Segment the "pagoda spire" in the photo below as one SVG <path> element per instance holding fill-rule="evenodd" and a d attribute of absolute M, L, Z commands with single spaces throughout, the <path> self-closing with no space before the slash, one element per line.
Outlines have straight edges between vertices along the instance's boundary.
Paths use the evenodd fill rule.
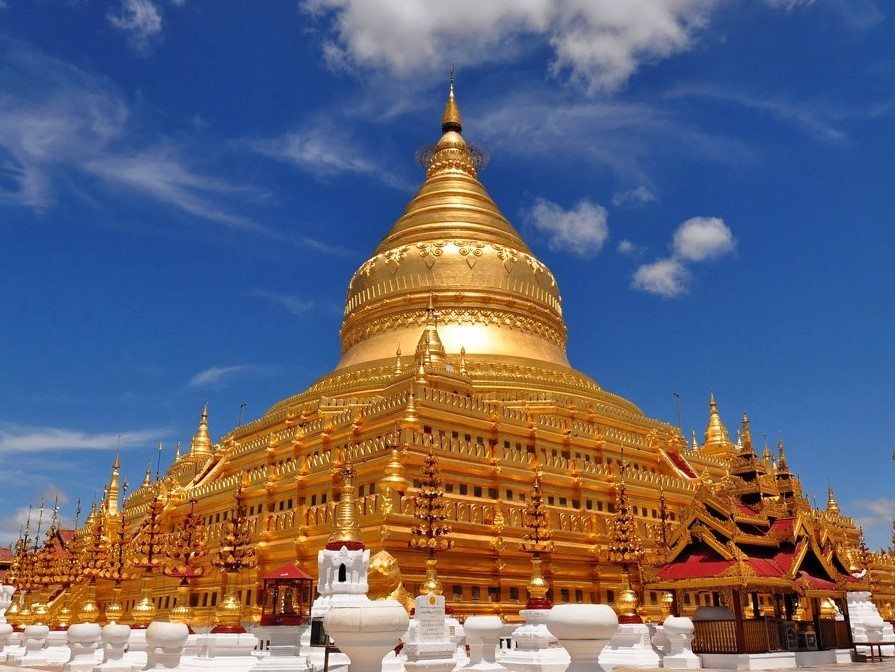
<path fill-rule="evenodd" d="M 834 514 L 840 514 L 840 509 L 838 503 L 835 497 L 833 489 L 831 483 L 828 482 L 828 491 L 827 512 Z"/>
<path fill-rule="evenodd" d="M 355 503 L 356 489 L 354 482 L 356 471 L 350 461 L 346 461 L 341 470 L 342 479 L 340 497 L 337 507 L 334 526 L 326 545 L 330 550 L 337 550 L 343 546 L 347 546 L 351 551 L 363 547 L 360 537 L 360 530 L 356 515 Z"/>
<path fill-rule="evenodd" d="M 151 465 L 147 464 L 144 478 L 142 483 L 142 487 L 149 487 L 152 485 L 151 472 Z"/>
<path fill-rule="evenodd" d="M 419 361 L 427 366 L 433 363 L 443 362 L 446 356 L 446 352 L 437 329 L 437 324 L 439 315 L 434 306 L 434 295 L 430 291 L 428 304 L 426 311 L 425 328 L 417 344 L 416 351 L 416 356 Z"/>
<path fill-rule="evenodd" d="M 748 414 L 744 411 L 742 418 L 740 433 L 740 441 L 742 445 L 742 451 L 750 453 L 754 455 L 754 450 Z"/>
<path fill-rule="evenodd" d="M 729 454 L 734 448 L 727 430 L 722 420 L 718 411 L 717 402 L 713 392 L 710 397 L 709 408 L 709 420 L 705 431 L 703 449 L 715 454 Z"/>
<path fill-rule="evenodd" d="M 206 402 L 203 407 L 198 428 L 192 439 L 190 449 L 190 455 L 196 458 L 207 458 L 211 456 L 212 452 L 212 443 L 208 428 L 208 403 Z"/>
<path fill-rule="evenodd" d="M 443 134 L 452 131 L 458 133 L 462 133 L 462 117 L 459 106 L 455 98 L 454 85 L 454 70 L 451 66 L 449 82 L 449 90 L 448 99 L 443 110 L 441 130 Z"/>
<path fill-rule="evenodd" d="M 120 475 L 120 468 L 121 464 L 119 454 L 116 453 L 112 466 L 112 470 L 109 483 L 106 490 L 106 495 L 104 503 L 104 507 L 108 515 L 113 516 L 118 515 L 118 505 L 120 485 L 119 483 Z"/>
<path fill-rule="evenodd" d="M 788 465 L 786 459 L 785 452 L 785 446 L 782 436 L 779 441 L 777 446 L 778 452 L 778 471 L 782 473 L 788 473 Z"/>

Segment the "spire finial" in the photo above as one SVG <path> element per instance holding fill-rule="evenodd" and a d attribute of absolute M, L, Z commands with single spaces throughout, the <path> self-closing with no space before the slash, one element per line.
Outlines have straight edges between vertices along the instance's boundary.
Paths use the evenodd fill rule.
<path fill-rule="evenodd" d="M 462 133 L 462 118 L 459 107 L 455 99 L 454 86 L 454 70 L 452 65 L 450 70 L 449 85 L 449 93 L 447 102 L 445 106 L 442 118 L 442 134 L 452 131 L 458 133 Z"/>
<path fill-rule="evenodd" d="M 828 494 L 827 511 L 834 514 L 838 514 L 840 511 L 838 503 L 835 498 L 834 492 L 831 484 L 828 479 Z"/>
<path fill-rule="evenodd" d="M 729 450 L 731 445 L 729 434 L 721 419 L 718 411 L 716 398 L 714 392 L 711 392 L 710 399 L 709 420 L 705 432 L 703 449 L 708 448 L 718 453 L 723 453 Z"/>
<path fill-rule="evenodd" d="M 208 429 L 208 402 L 206 401 L 203 407 L 198 428 L 192 439 L 189 454 L 194 457 L 203 458 L 211 457 L 212 447 L 212 441 Z"/>

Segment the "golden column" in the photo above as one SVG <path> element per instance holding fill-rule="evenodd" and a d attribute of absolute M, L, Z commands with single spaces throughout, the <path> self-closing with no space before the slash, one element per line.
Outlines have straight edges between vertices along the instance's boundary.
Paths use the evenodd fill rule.
<path fill-rule="evenodd" d="M 166 575 L 180 579 L 176 606 L 170 611 L 170 621 L 181 622 L 190 626 L 194 616 L 190 601 L 190 580 L 204 575 L 204 569 L 197 562 L 208 553 L 206 532 L 199 516 L 195 514 L 196 499 L 191 499 L 189 511 L 171 533 L 166 536 L 163 554 L 168 561 L 163 570 Z"/>
<path fill-rule="evenodd" d="M 246 630 L 241 625 L 242 605 L 237 595 L 236 578 L 239 571 L 254 567 L 256 562 L 254 544 L 246 513 L 245 489 L 248 484 L 244 473 L 236 492 L 234 513 L 227 522 L 227 532 L 212 563 L 226 575 L 225 595 L 215 613 L 216 624 L 211 633 L 242 633 Z"/>
<path fill-rule="evenodd" d="M 20 631 L 23 626 L 27 624 L 30 614 L 25 604 L 25 597 L 30 587 L 30 556 L 29 552 L 30 512 L 29 508 L 29 517 L 21 530 L 19 539 L 16 544 L 14 553 L 7 579 L 9 583 L 15 587 L 19 598 L 11 604 L 5 615 L 16 631 Z"/>
<path fill-rule="evenodd" d="M 81 623 L 96 622 L 99 616 L 99 610 L 96 600 L 96 580 L 103 575 L 103 571 L 107 563 L 107 557 L 111 550 L 111 545 L 106 535 L 105 517 L 96 510 L 95 500 L 87 519 L 83 533 L 86 537 L 79 550 L 79 580 L 87 583 L 87 594 L 78 613 L 78 618 Z"/>
<path fill-rule="evenodd" d="M 73 614 L 70 606 L 72 586 L 80 581 L 80 569 L 79 560 L 80 556 L 78 546 L 80 544 L 78 532 L 81 511 L 80 500 L 78 500 L 73 527 L 75 534 L 72 539 L 53 560 L 54 576 L 54 584 L 61 586 L 63 592 L 62 596 L 63 604 L 56 616 L 56 628 L 66 630 L 71 622 Z"/>
<path fill-rule="evenodd" d="M 623 456 L 616 484 L 615 512 L 610 524 L 608 557 L 610 562 L 621 565 L 623 571 L 622 580 L 622 588 L 614 605 L 621 623 L 640 623 L 641 619 L 637 612 L 638 600 L 636 592 L 632 589 L 630 574 L 632 566 L 639 571 L 644 552 L 634 512 L 628 500 L 626 488 L 626 478 L 627 462 Z"/>
<path fill-rule="evenodd" d="M 155 618 L 157 610 L 151 594 L 154 571 L 162 566 L 163 560 L 161 545 L 163 540 L 161 521 L 161 516 L 164 506 L 164 497 L 160 493 L 151 501 L 146 515 L 140 525 L 134 538 L 131 543 L 130 552 L 133 567 L 144 569 L 140 585 L 141 595 L 140 599 L 134 606 L 131 611 L 133 622 L 132 628 L 146 628 Z"/>
<path fill-rule="evenodd" d="M 542 473 L 540 467 L 536 466 L 531 493 L 524 508 L 523 523 L 528 530 L 520 545 L 522 550 L 531 554 L 531 576 L 528 586 L 528 597 L 526 609 L 550 609 L 553 605 L 547 597 L 549 586 L 543 574 L 542 567 L 542 556 L 551 553 L 553 549 L 552 534 L 541 488 L 541 479 Z"/>
<path fill-rule="evenodd" d="M 420 486 L 414 496 L 414 518 L 418 521 L 411 529 L 412 536 L 408 543 L 410 547 L 426 553 L 426 573 L 424 582 L 420 586 L 420 594 L 425 595 L 429 593 L 442 594 L 443 588 L 438 578 L 436 553 L 453 548 L 453 540 L 446 537 L 451 531 L 451 527 L 446 522 L 444 492 L 437 459 L 431 448 L 424 461 Z"/>
<path fill-rule="evenodd" d="M 125 614 L 121 599 L 122 590 L 121 583 L 130 577 L 126 569 L 125 557 L 126 535 L 126 523 L 122 512 L 106 519 L 100 511 L 107 531 L 106 541 L 108 552 L 104 554 L 100 576 L 113 582 L 113 595 L 111 603 L 107 605 L 104 614 L 107 622 L 120 622 Z M 128 485 L 126 481 L 123 486 L 123 496 L 126 495 Z"/>

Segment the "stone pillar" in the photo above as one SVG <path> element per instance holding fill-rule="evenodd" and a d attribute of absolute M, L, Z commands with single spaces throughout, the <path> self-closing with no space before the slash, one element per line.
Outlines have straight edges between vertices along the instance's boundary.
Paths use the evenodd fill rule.
<path fill-rule="evenodd" d="M 466 619 L 464 626 L 466 634 L 466 640 L 470 650 L 469 664 L 461 669 L 468 670 L 473 670 L 477 672 L 501 672 L 507 669 L 496 661 L 496 651 L 503 628 L 503 624 L 498 616 L 473 616 Z"/>
<path fill-rule="evenodd" d="M 44 660 L 41 654 L 45 646 L 50 630 L 48 626 L 43 624 L 34 624 L 26 626 L 24 633 L 23 640 L 25 651 L 21 659 L 21 665 L 26 667 L 31 665 L 32 663 L 43 664 Z"/>
<path fill-rule="evenodd" d="M 103 662 L 93 668 L 95 672 L 130 672 L 133 668 L 131 664 L 124 660 L 125 650 L 131 634 L 131 629 L 128 625 L 110 622 L 101 629 L 101 640 L 104 652 Z"/>
<path fill-rule="evenodd" d="M 663 626 L 663 635 L 667 644 L 662 661 L 662 666 L 667 669 L 696 669 L 701 668 L 701 662 L 699 658 L 692 650 L 692 642 L 694 635 L 694 625 L 690 618 L 670 616 L 665 619 Z"/>
<path fill-rule="evenodd" d="M 146 630 L 147 654 L 147 663 L 143 670 L 166 670 L 177 669 L 180 664 L 181 655 L 189 635 L 189 628 L 185 623 L 175 622 L 165 622 L 153 621 Z"/>
<path fill-rule="evenodd" d="M 90 672 L 96 664 L 96 652 L 98 648 L 101 632 L 100 626 L 95 623 L 82 623 L 69 626 L 67 633 L 67 637 L 71 654 L 69 659 L 63 668 L 65 672 Z"/>
<path fill-rule="evenodd" d="M 571 661 L 566 672 L 604 672 L 598 661 L 599 655 L 619 626 L 618 618 L 614 610 L 607 605 L 573 604 L 561 604 L 553 607 L 546 623 L 548 629 L 569 654 Z"/>
<path fill-rule="evenodd" d="M 407 613 L 402 605 L 396 601 L 390 599 L 373 601 L 364 596 L 359 596 L 352 602 L 344 602 L 333 606 L 325 615 L 323 620 L 325 629 L 338 648 L 347 655 L 350 661 L 350 672 L 381 672 L 383 657 L 396 646 L 401 636 L 406 632 L 409 622 Z"/>

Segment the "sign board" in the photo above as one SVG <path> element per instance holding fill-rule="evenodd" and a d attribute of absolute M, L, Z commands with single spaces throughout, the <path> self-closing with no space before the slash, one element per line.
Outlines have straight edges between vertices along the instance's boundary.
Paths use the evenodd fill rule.
<path fill-rule="evenodd" d="M 446 640 L 445 597 L 430 592 L 429 594 L 417 597 L 415 601 L 415 608 L 414 617 L 418 624 L 417 637 L 419 642 L 440 642 Z"/>

